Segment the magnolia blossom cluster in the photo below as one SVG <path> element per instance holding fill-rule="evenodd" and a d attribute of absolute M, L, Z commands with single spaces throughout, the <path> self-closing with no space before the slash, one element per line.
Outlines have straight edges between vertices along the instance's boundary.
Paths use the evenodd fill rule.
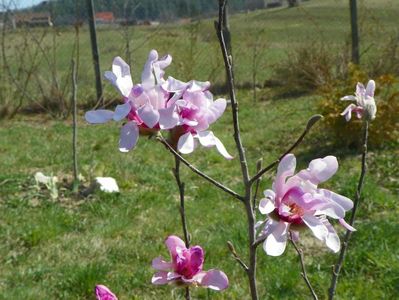
<path fill-rule="evenodd" d="M 259 208 L 261 213 L 267 215 L 267 220 L 257 226 L 263 226 L 260 235 L 265 238 L 263 248 L 268 255 L 275 256 L 281 255 L 285 250 L 290 231 L 293 239 L 298 239 L 300 230 L 306 227 L 310 229 L 316 238 L 325 242 L 328 247 L 335 252 L 340 251 L 340 241 L 338 236 L 332 225 L 328 221 L 327 217 L 338 219 L 341 224 L 350 231 L 356 230 L 344 221 L 345 211 L 352 209 L 353 203 L 350 199 L 325 189 L 318 188 L 319 184 L 326 181 L 335 174 L 338 168 L 338 163 L 336 158 L 332 156 L 312 160 L 307 168 L 295 174 L 296 162 L 296 157 L 292 154 L 288 154 L 281 161 L 278 167 L 276 178 L 272 189 L 269 189 L 264 192 L 265 197 L 260 201 Z"/>
<path fill-rule="evenodd" d="M 377 109 L 374 98 L 375 86 L 375 80 L 370 80 L 365 88 L 362 83 L 357 83 L 355 95 L 348 95 L 341 98 L 341 100 L 346 101 L 355 101 L 357 105 L 353 104 L 348 105 L 345 110 L 340 114 L 345 117 L 346 121 L 350 121 L 352 112 L 356 113 L 356 115 L 360 120 L 364 115 L 368 119 L 372 120 L 375 119 Z"/>
<path fill-rule="evenodd" d="M 222 115 L 226 108 L 226 99 L 213 99 L 213 94 L 209 91 L 210 83 L 197 81 L 183 82 L 172 77 L 164 78 L 164 69 L 171 64 L 172 58 L 169 54 L 160 59 L 156 50 L 151 50 L 141 76 L 141 83 L 133 84 L 129 66 L 120 56 L 113 59 L 112 70 L 105 73 L 105 78 L 112 83 L 122 96 L 124 104 L 117 105 L 115 111 L 101 109 L 87 112 L 85 117 L 88 122 L 93 124 L 104 123 L 111 120 L 118 121 L 125 120 L 126 122 L 121 129 L 119 145 L 120 151 L 126 152 L 134 148 L 138 140 L 140 134 L 146 134 L 155 133 L 161 130 L 169 130 L 172 134 L 171 140 L 176 142 L 176 147 L 181 153 L 186 154 L 193 152 L 198 143 L 205 147 L 211 147 L 216 146 L 217 150 L 227 159 L 233 158 L 226 150 L 221 141 L 209 130 L 209 126 L 213 123 Z"/>

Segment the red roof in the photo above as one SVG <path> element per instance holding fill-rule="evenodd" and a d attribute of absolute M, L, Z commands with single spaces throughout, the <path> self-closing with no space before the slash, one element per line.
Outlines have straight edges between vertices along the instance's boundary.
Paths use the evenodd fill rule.
<path fill-rule="evenodd" d="M 107 21 L 112 21 L 110 22 L 114 21 L 114 16 L 113 12 L 98 12 L 95 14 L 95 18 L 96 20 Z"/>

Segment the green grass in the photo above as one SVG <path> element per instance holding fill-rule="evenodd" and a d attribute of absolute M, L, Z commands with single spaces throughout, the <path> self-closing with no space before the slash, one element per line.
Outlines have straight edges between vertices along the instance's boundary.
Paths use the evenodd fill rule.
<path fill-rule="evenodd" d="M 183 299 L 183 291 L 171 286 L 155 287 L 150 284 L 152 273 L 151 260 L 159 255 L 168 256 L 163 241 L 170 233 L 182 236 L 177 189 L 172 175 L 173 159 L 167 150 L 154 140 L 141 137 L 135 150 L 128 154 L 119 153 L 117 146 L 120 124 L 90 126 L 85 123 L 81 112 L 78 135 L 79 171 L 88 179 L 98 175 L 112 176 L 117 179 L 121 191 L 120 195 L 109 195 L 99 192 L 84 199 L 75 199 L 64 184 L 60 184 L 60 200 L 52 202 L 47 191 L 36 189 L 32 175 L 39 170 L 70 182 L 72 171 L 71 121 L 54 121 L 46 115 L 26 116 L 19 115 L 10 121 L 1 121 L 0 132 L 0 299 L 93 299 L 93 288 L 96 283 L 106 284 L 122 299 Z M 399 292 L 398 233 L 398 212 L 397 150 L 391 148 L 371 151 L 365 187 L 354 234 L 338 287 L 338 299 L 395 299 Z M 195 299 L 249 299 L 247 281 L 240 267 L 229 254 L 226 241 L 231 240 L 240 256 L 246 257 L 246 218 L 242 205 L 182 167 L 182 179 L 186 182 L 188 227 L 194 244 L 202 245 L 206 253 L 205 269 L 218 268 L 226 272 L 232 284 L 223 294 L 198 288 L 192 292 Z M 270 42 L 264 53 L 268 64 L 277 63 L 294 44 L 307 43 L 320 37 L 313 34 L 317 25 L 327 41 L 338 47 L 348 35 L 346 1 L 318 1 L 312 0 L 297 9 L 280 9 L 235 15 L 231 18 L 238 82 L 248 80 L 251 51 L 246 50 L 256 36 L 256 28 L 265 27 L 264 38 Z M 255 161 L 262 156 L 265 164 L 274 160 L 300 135 L 309 117 L 316 112 L 317 102 L 323 100 L 316 96 L 270 101 L 267 89 L 260 91 L 263 101 L 253 103 L 250 91 L 240 90 L 237 95 L 240 102 L 240 124 L 251 173 L 255 173 Z M 168 73 L 183 79 L 190 79 L 190 72 L 199 80 L 207 80 L 212 66 L 220 59 L 211 21 L 202 21 L 196 52 L 202 50 L 199 58 L 190 66 L 189 44 L 186 37 L 189 27 L 163 26 L 145 45 L 134 52 L 132 71 L 137 82 L 149 48 L 156 48 L 161 53 L 170 52 L 174 57 L 174 62 Z M 258 254 L 258 285 L 261 299 L 309 299 L 310 295 L 300 275 L 299 265 L 294 249 L 289 246 L 284 255 L 277 258 L 267 257 L 260 247 Z M 353 198 L 360 169 L 359 150 L 338 149 L 322 146 L 329 137 L 317 125 L 296 152 L 299 168 L 305 168 L 311 159 L 329 154 L 337 156 L 341 166 L 338 173 L 322 186 Z M 238 192 L 242 192 L 240 168 L 232 136 L 231 111 L 227 109 L 226 114 L 211 128 L 236 158 L 227 162 L 213 149 L 199 149 L 187 158 L 201 169 Z M 331 276 L 331 266 L 338 258 L 307 232 L 301 242 L 310 279 L 321 299 L 325 299 Z M 366 25 L 370 26 L 379 20 L 389 31 L 396 25 L 395 12 L 398 8 L 396 1 L 375 1 L 360 3 L 361 17 L 373 16 Z M 99 38 L 103 70 L 108 69 L 113 56 L 123 53 L 122 39 L 114 30 L 99 29 Z M 82 31 L 81 66 L 79 86 L 81 98 L 93 94 L 87 31 Z M 58 58 L 59 68 L 64 72 L 69 64 L 72 33 L 67 29 L 61 33 Z M 137 45 L 156 29 L 135 27 L 132 40 Z M 261 182 L 261 190 L 269 188 L 275 174 L 270 173 Z M 221 65 L 213 81 L 222 80 L 224 73 Z M 270 76 L 270 67 L 260 71 L 259 78 Z M 116 92 L 107 84 L 106 89 L 109 97 L 116 97 Z M 386 8 L 391 2 L 393 9 Z"/>

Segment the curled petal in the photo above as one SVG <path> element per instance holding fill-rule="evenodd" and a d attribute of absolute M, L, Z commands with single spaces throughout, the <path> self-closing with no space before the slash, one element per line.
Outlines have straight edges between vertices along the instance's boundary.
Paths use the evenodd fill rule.
<path fill-rule="evenodd" d="M 203 82 L 198 81 L 194 80 L 193 79 L 190 83 L 189 88 L 188 86 L 187 91 L 192 92 L 202 92 L 208 90 L 210 86 L 210 82 L 209 81 Z"/>
<path fill-rule="evenodd" d="M 198 132 L 196 136 L 199 140 L 202 146 L 207 147 L 211 147 L 216 146 L 217 149 L 222 156 L 227 159 L 233 159 L 233 157 L 229 154 L 221 141 L 215 136 L 214 136 L 213 132 L 209 131 L 201 131 L 203 132 Z"/>
<path fill-rule="evenodd" d="M 177 147 L 179 152 L 183 153 L 184 154 L 188 154 L 193 152 L 195 148 L 194 138 L 192 134 L 190 132 L 186 132 L 188 133 L 183 134 L 179 139 Z"/>
<path fill-rule="evenodd" d="M 328 233 L 325 239 L 326 245 L 335 253 L 339 252 L 340 248 L 340 241 L 339 237 L 336 232 L 332 225 L 329 223 L 327 219 L 326 219 L 322 221 L 326 227 L 328 231 Z"/>
<path fill-rule="evenodd" d="M 157 285 L 163 285 L 168 283 L 169 282 L 168 277 L 168 272 L 164 271 L 160 271 L 156 273 L 155 273 L 152 278 L 151 281 L 152 284 Z"/>
<path fill-rule="evenodd" d="M 96 285 L 95 290 L 96 299 L 99 300 L 118 300 L 118 299 L 114 293 L 107 287 L 103 285 Z"/>
<path fill-rule="evenodd" d="M 205 275 L 201 276 L 200 281 L 199 279 L 199 284 L 205 287 L 209 288 L 213 290 L 219 291 L 223 290 L 227 288 L 229 284 L 228 278 L 225 273 L 219 270 L 213 269 L 206 271 Z"/>
<path fill-rule="evenodd" d="M 142 82 L 142 86 L 146 89 L 153 87 L 156 84 L 155 79 L 153 72 L 153 66 L 154 62 L 158 59 L 158 52 L 155 50 L 151 50 L 148 57 L 147 61 L 143 69 L 142 75 L 141 78 Z"/>
<path fill-rule="evenodd" d="M 343 97 L 339 100 L 346 101 L 357 101 L 357 98 L 355 96 L 351 95 L 348 95 Z"/>
<path fill-rule="evenodd" d="M 345 108 L 345 110 L 340 114 L 343 116 L 344 116 L 346 121 L 350 121 L 351 117 L 352 111 L 353 110 L 357 107 L 355 104 L 350 104 L 350 105 Z"/>
<path fill-rule="evenodd" d="M 165 91 L 174 93 L 179 92 L 181 92 L 187 88 L 188 84 L 188 83 L 183 82 L 174 78 L 170 76 L 169 76 L 167 80 L 162 84 L 162 87 Z"/>
<path fill-rule="evenodd" d="M 134 148 L 138 140 L 139 136 L 139 129 L 136 123 L 134 122 L 128 122 L 121 128 L 119 144 L 119 150 L 122 152 L 127 152 Z"/>
<path fill-rule="evenodd" d="M 342 218 L 340 220 L 339 218 L 339 223 L 343 226 L 348 230 L 354 232 L 352 231 L 356 231 L 356 229 L 349 224 Z"/>
<path fill-rule="evenodd" d="M 109 110 L 99 109 L 100 110 L 95 110 L 86 112 L 85 114 L 85 118 L 88 123 L 95 124 L 99 124 L 107 122 L 113 119 L 114 114 L 115 113 Z"/>
<path fill-rule="evenodd" d="M 322 194 L 325 197 L 341 206 L 345 211 L 347 211 L 353 208 L 353 201 L 348 198 L 325 189 L 318 189 L 318 192 Z"/>
<path fill-rule="evenodd" d="M 281 221 L 272 229 L 274 229 L 267 237 L 263 245 L 263 248 L 268 255 L 273 256 L 280 256 L 285 250 L 287 241 L 287 237 L 288 223 Z"/>
<path fill-rule="evenodd" d="M 356 88 L 356 95 L 362 96 L 365 95 L 366 90 L 363 84 L 359 82 L 358 81 Z"/>

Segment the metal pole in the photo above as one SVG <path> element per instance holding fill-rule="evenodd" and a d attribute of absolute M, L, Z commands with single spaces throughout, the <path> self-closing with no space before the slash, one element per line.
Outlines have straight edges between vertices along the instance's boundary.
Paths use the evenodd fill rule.
<path fill-rule="evenodd" d="M 102 89 L 101 76 L 100 70 L 99 53 L 97 42 L 96 29 L 95 21 L 94 12 L 93 0 L 87 0 L 88 18 L 90 33 L 92 53 L 94 69 L 95 74 L 96 86 L 97 101 L 101 101 L 103 106 Z"/>
<path fill-rule="evenodd" d="M 351 28 L 352 48 L 352 61 L 355 65 L 360 63 L 359 48 L 358 23 L 357 25 L 357 0 L 350 0 L 350 8 Z"/>

